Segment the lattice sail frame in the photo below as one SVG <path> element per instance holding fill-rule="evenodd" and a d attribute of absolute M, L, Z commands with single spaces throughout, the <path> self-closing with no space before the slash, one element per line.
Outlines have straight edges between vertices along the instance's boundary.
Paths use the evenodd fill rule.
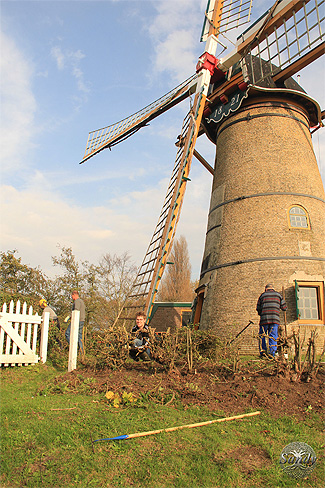
<path fill-rule="evenodd" d="M 309 0 L 308 3 L 304 1 L 301 9 L 297 11 L 293 11 L 290 18 L 282 18 L 281 22 L 275 25 L 272 30 L 268 29 L 263 38 L 257 45 L 249 49 L 245 55 L 245 63 L 248 73 L 249 81 L 254 85 L 256 85 L 267 77 L 275 75 L 303 56 L 312 49 L 319 45 L 324 36 L 325 28 L 325 0 Z"/>
<path fill-rule="evenodd" d="M 201 35 L 201 42 L 205 42 L 211 33 L 211 29 L 214 35 L 217 35 L 225 33 L 237 28 L 244 24 L 248 23 L 250 19 L 252 4 L 253 0 L 222 0 L 218 2 L 217 0 L 209 0 L 205 13 L 205 18 Z"/>
<path fill-rule="evenodd" d="M 175 105 L 179 103 L 195 91 L 197 79 L 196 73 L 172 90 L 160 98 L 134 114 L 116 123 L 106 127 L 90 132 L 88 138 L 85 153 L 81 163 L 87 160 L 104 149 L 109 148 L 124 140 L 152 120 Z"/>
<path fill-rule="evenodd" d="M 154 232 L 149 245 L 144 259 L 132 288 L 131 294 L 128 297 L 128 302 L 124 308 L 125 314 L 119 318 L 126 320 L 134 320 L 134 308 L 145 310 L 150 318 L 153 304 L 157 293 L 159 284 L 166 266 L 169 252 L 172 244 L 180 214 L 183 200 L 191 164 L 192 155 L 199 127 L 197 123 L 198 117 L 201 117 L 201 109 L 204 105 L 201 94 L 198 98 L 198 110 L 195 117 L 192 112 L 189 112 L 184 119 L 180 139 L 180 143 L 170 181 L 168 187 L 164 203 Z"/>
<path fill-rule="evenodd" d="M 248 29 L 238 37 L 235 50 L 230 53 L 219 61 L 218 67 L 223 70 L 230 69 L 236 62 L 241 62 L 245 81 L 252 85 L 257 85 L 271 75 L 275 82 L 282 77 L 278 74 L 282 72 L 287 74 L 283 78 L 287 78 L 324 53 L 324 33 L 325 29 L 324 18 L 324 0 L 283 0 L 277 2 L 266 12 Z M 308 58 L 305 64 L 300 59 Z M 291 65 L 297 68 L 290 71 Z"/>

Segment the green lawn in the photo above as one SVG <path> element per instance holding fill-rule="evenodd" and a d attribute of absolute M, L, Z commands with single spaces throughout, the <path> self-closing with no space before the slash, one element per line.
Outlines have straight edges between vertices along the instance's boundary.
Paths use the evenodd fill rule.
<path fill-rule="evenodd" d="M 225 416 L 223 412 L 212 413 L 207 410 L 193 406 L 187 408 L 176 402 L 166 406 L 156 404 L 143 397 L 116 408 L 103 394 L 93 393 L 91 380 L 81 383 L 76 393 L 66 389 L 64 385 L 53 388 L 53 379 L 63 373 L 48 365 L 37 365 L 19 368 L 1 368 L 1 487 L 143 487 L 225 488 L 274 487 L 309 487 L 318 488 L 325 486 L 322 423 L 320 417 L 311 412 L 307 421 L 299 422 L 290 416 L 275 420 L 263 412 L 258 416 L 240 420 L 133 439 L 92 443 L 90 438 L 97 439 L 200 422 Z M 303 480 L 292 479 L 281 470 L 279 460 L 282 449 L 292 441 L 305 442 L 312 446 L 317 456 L 317 465 L 310 477 Z"/>

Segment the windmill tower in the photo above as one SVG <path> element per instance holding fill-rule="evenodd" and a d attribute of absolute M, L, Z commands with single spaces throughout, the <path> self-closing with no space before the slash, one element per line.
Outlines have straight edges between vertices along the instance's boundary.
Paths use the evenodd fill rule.
<path fill-rule="evenodd" d="M 219 331 L 220 337 L 229 338 L 254 316 L 257 298 L 269 281 L 279 290 L 284 289 L 288 305 L 287 319 L 289 324 L 319 325 L 324 323 L 325 233 L 325 195 L 312 145 L 310 128 L 317 126 L 320 120 L 319 107 L 290 77 L 298 69 L 309 64 L 319 52 L 324 52 L 324 45 L 320 44 L 314 49 L 307 50 L 308 36 L 314 40 L 322 33 L 317 22 L 316 5 L 312 2 L 298 9 L 291 10 L 281 1 L 272 14 L 268 13 L 240 38 L 243 68 L 236 86 L 230 84 L 213 87 L 211 97 L 212 113 L 202 120 L 208 136 L 216 145 L 215 171 L 210 206 L 207 232 L 198 293 L 198 306 L 195 320 L 205 327 L 212 327 Z M 249 352 L 254 346 L 249 331 L 243 342 Z M 303 23 L 305 29 L 293 43 L 291 36 Z M 233 54 L 223 63 L 233 65 Z M 242 92 L 242 82 L 251 87 Z M 306 52 L 304 58 L 300 53 L 303 46 Z M 296 303 L 300 299 L 300 309 Z M 238 109 L 232 112 L 231 106 Z"/>
<path fill-rule="evenodd" d="M 166 110 L 195 93 L 194 105 L 184 120 L 182 134 L 178 138 L 178 152 L 160 217 L 126 306 L 125 319 L 134 317 L 134 308 L 143 307 L 150 321 L 151 310 L 166 263 L 180 213 L 193 154 L 199 159 L 214 176 L 208 223 L 195 318 L 202 328 L 215 328 L 222 338 L 232 336 L 255 312 L 256 301 L 266 282 L 272 281 L 277 289 L 284 286 L 289 306 L 288 322 L 297 323 L 296 312 L 299 308 L 299 321 L 324 323 L 325 232 L 324 217 L 324 192 L 312 147 L 310 129 L 322 126 L 320 107 L 291 79 L 292 75 L 324 53 L 323 33 L 324 17 L 324 0 L 279 0 L 249 29 L 241 34 L 233 52 L 221 59 L 215 57 L 220 38 L 229 27 L 241 25 L 243 19 L 249 16 L 251 3 L 209 0 L 201 38 L 206 44 L 206 48 L 197 65 L 197 73 L 163 97 L 136 114 L 116 124 L 90 133 L 83 162 L 102 150 L 120 142 Z M 195 151 L 196 138 L 204 132 L 216 146 L 216 159 L 214 169 Z"/>

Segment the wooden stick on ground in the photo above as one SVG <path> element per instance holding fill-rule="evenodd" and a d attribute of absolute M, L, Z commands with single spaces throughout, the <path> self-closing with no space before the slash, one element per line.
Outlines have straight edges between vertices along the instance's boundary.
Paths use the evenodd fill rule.
<path fill-rule="evenodd" d="M 71 407 L 69 408 L 52 408 L 51 411 L 57 411 L 70 410 L 78 408 L 76 407 Z"/>
<path fill-rule="evenodd" d="M 220 422 L 236 420 L 262 414 L 260 411 L 256 411 L 250 413 L 229 417 L 211 420 L 203 422 L 167 428 L 144 432 L 123 435 L 111 438 L 98 439 L 91 442 L 95 443 L 94 442 L 110 440 L 123 440 L 133 438 L 135 438 L 152 435 L 164 432 L 169 432 L 186 428 L 193 428 Z"/>

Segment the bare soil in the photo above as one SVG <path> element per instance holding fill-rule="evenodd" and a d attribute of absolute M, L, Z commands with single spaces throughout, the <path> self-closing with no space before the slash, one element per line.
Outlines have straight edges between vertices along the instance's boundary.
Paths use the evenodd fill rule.
<path fill-rule="evenodd" d="M 156 363 L 133 363 L 120 371 L 104 370 L 94 372 L 88 368 L 80 369 L 57 378 L 58 383 L 63 380 L 69 382 L 69 387 L 78 389 L 78 384 L 86 378 L 92 378 L 92 385 L 93 391 L 102 392 L 111 391 L 115 393 L 132 392 L 136 397 L 143 393 L 149 399 L 163 404 L 181 402 L 184 406 L 189 405 L 205 406 L 211 411 L 221 411 L 226 415 L 233 415 L 242 413 L 252 408 L 257 410 L 261 409 L 276 418 L 287 415 L 302 420 L 312 412 L 322 414 L 323 407 L 325 371 L 324 367 L 320 368 L 316 377 L 308 381 L 297 380 L 293 375 L 280 373 L 276 365 L 259 360 L 242 368 L 240 372 L 235 374 L 222 367 L 209 370 L 205 367 L 202 371 L 183 372 L 178 370 L 168 372 L 160 365 Z"/>

